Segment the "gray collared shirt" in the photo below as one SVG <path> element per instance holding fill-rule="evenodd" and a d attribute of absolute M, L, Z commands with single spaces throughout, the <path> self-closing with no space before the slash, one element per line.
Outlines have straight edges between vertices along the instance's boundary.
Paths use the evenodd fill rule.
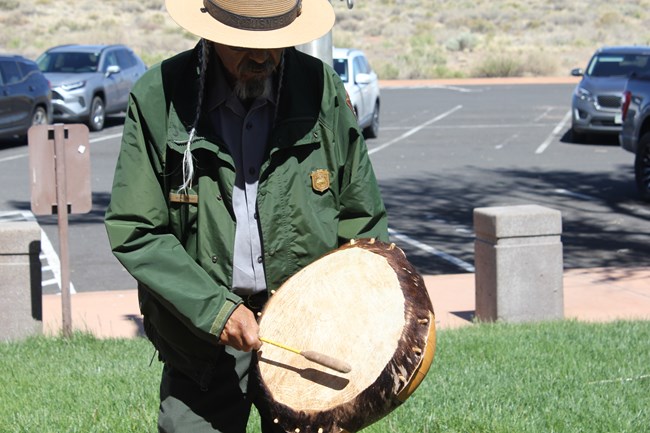
<path fill-rule="evenodd" d="M 236 226 L 233 265 L 233 275 L 232 290 L 240 296 L 245 296 L 266 290 L 261 236 L 259 227 L 256 202 L 258 186 L 259 174 L 275 113 L 275 99 L 273 93 L 268 97 L 257 98 L 247 110 L 227 83 L 220 68 L 216 68 L 218 72 L 217 85 L 210 87 L 207 100 L 210 119 L 215 130 L 228 147 L 235 163 L 236 178 L 233 193 L 233 207 L 236 219 Z"/>

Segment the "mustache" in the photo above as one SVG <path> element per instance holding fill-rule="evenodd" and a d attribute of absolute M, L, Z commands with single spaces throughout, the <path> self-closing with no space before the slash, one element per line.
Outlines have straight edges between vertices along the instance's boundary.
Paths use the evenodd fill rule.
<path fill-rule="evenodd" d="M 264 74 L 268 75 L 272 73 L 275 69 L 275 64 L 270 60 L 266 60 L 265 62 L 261 63 L 249 60 L 249 61 L 244 62 L 239 65 L 239 73 L 242 74 L 250 73 L 257 74 Z"/>

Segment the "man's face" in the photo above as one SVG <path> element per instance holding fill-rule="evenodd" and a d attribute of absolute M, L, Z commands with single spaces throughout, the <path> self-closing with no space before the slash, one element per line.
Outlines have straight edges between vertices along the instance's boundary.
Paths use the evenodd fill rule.
<path fill-rule="evenodd" d="M 281 60 L 283 49 L 254 49 L 234 47 L 214 43 L 214 47 L 222 62 L 228 74 L 235 91 L 240 99 L 244 100 L 258 97 L 263 95 L 269 91 L 270 80 L 269 79 Z"/>

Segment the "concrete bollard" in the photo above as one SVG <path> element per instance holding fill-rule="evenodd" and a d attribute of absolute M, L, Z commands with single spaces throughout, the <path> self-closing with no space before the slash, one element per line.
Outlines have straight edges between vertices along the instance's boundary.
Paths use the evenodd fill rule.
<path fill-rule="evenodd" d="M 528 322 L 562 319 L 564 306 L 563 299 L 563 266 L 562 245 L 560 237 L 562 231 L 561 212 L 535 204 L 514 206 L 476 208 L 473 215 L 476 236 L 475 245 L 475 264 L 476 318 L 481 321 Z"/>
<path fill-rule="evenodd" d="M 0 222 L 0 340 L 5 341 L 21 339 L 28 336 L 42 334 L 42 303 L 40 250 L 41 232 L 39 225 L 33 221 L 23 221 L 19 222 Z"/>

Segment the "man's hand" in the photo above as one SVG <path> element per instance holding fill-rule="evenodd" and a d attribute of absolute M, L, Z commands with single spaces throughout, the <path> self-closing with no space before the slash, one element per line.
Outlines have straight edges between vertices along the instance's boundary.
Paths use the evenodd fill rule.
<path fill-rule="evenodd" d="M 257 350 L 261 347 L 262 343 L 259 339 L 259 326 L 252 311 L 247 308 L 243 305 L 238 305 L 229 318 L 220 336 L 220 343 L 231 346 L 236 349 L 247 352 L 253 350 Z"/>

